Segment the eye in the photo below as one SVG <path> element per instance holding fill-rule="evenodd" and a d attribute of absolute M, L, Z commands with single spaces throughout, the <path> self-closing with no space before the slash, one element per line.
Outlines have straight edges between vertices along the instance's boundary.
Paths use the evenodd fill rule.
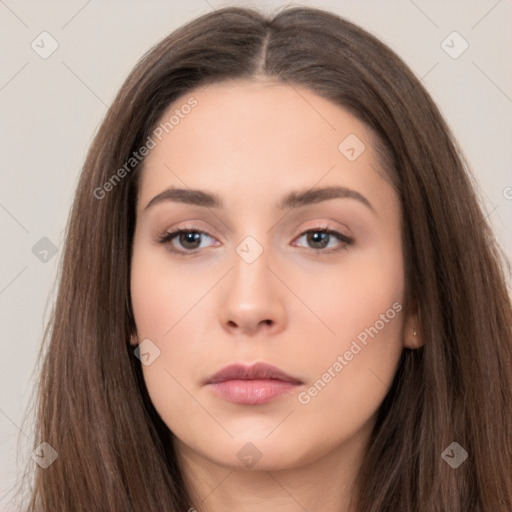
<path fill-rule="evenodd" d="M 206 232 L 195 229 L 182 228 L 171 232 L 166 232 L 157 239 L 160 244 L 167 245 L 170 252 L 184 256 L 198 253 L 201 247 L 201 237 L 205 236 L 213 240 Z M 184 250 L 175 249 L 174 238 Z"/>
<path fill-rule="evenodd" d="M 329 254 L 345 250 L 353 243 L 353 239 L 335 230 L 329 228 L 326 226 L 309 229 L 302 234 L 297 240 L 306 237 L 306 243 L 312 246 L 306 248 L 314 254 Z"/>
<path fill-rule="evenodd" d="M 345 250 L 353 243 L 353 239 L 337 231 L 325 226 L 310 229 L 302 233 L 296 240 L 306 237 L 306 243 L 312 246 L 305 248 L 316 255 L 333 253 Z M 167 249 L 171 252 L 182 256 L 193 255 L 200 252 L 201 246 L 201 238 L 204 237 L 214 240 L 208 233 L 197 229 L 182 228 L 171 232 L 166 232 L 157 238 L 158 244 L 167 245 Z M 176 248 L 177 243 L 181 248 Z"/>

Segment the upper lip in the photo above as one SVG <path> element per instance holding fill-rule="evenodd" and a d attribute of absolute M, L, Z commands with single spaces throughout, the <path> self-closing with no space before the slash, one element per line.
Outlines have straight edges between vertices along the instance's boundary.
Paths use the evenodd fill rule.
<path fill-rule="evenodd" d="M 272 365 L 261 362 L 252 365 L 234 364 L 227 366 L 206 380 L 206 384 L 210 384 L 222 382 L 230 380 L 256 380 L 273 379 L 300 384 L 303 382 L 294 377 L 287 374 L 280 369 Z"/>

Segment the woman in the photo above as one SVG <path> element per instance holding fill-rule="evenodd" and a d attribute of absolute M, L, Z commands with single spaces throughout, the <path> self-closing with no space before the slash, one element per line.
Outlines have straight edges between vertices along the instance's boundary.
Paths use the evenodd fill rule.
<path fill-rule="evenodd" d="M 48 332 L 38 398 L 36 454 L 40 455 L 29 510 L 173 510 L 270 510 L 494 512 L 512 510 L 512 354 L 511 309 L 499 251 L 480 208 L 461 154 L 438 110 L 417 79 L 394 53 L 371 35 L 333 14 L 310 8 L 287 8 L 271 19 L 250 9 L 226 8 L 204 16 L 177 30 L 145 55 L 123 85 L 92 144 L 82 172 L 71 215 L 56 306 Z"/>

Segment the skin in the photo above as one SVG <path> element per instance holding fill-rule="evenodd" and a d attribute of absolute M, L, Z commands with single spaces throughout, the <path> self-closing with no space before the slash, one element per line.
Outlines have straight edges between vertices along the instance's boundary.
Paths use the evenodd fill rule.
<path fill-rule="evenodd" d="M 235 510 L 243 512 L 261 510 L 297 511 L 301 506 L 308 510 L 349 511 L 355 476 L 368 443 L 378 409 L 392 381 L 403 347 L 415 348 L 421 345 L 415 312 L 404 315 L 404 276 L 399 199 L 388 181 L 383 179 L 368 129 L 344 109 L 304 88 L 270 81 L 236 81 L 199 88 L 175 102 L 161 119 L 166 119 L 192 95 L 199 104 L 152 149 L 146 158 L 139 189 L 131 278 L 132 303 L 137 329 L 133 345 L 150 338 L 161 354 L 143 370 L 148 392 L 157 411 L 175 436 L 175 446 L 197 509 L 214 511 Z M 269 403 L 257 405 L 236 405 L 214 394 L 202 381 L 227 365 L 262 361 L 275 365 L 304 383 L 290 393 Z M 347 186 L 365 196 L 375 211 L 353 198 L 336 198 L 285 211 L 274 205 L 289 191 L 331 185 Z M 375 324 L 395 303 L 403 307 L 362 348 L 307 404 L 298 401 L 366 329 Z M 209 208 L 165 200 L 145 209 L 151 199 L 170 186 L 214 192 L 222 199 L 225 208 Z M 326 226 L 354 239 L 349 246 L 332 235 L 323 253 L 313 254 L 310 249 L 322 246 L 304 232 Z M 196 245 L 181 236 L 159 245 L 158 236 L 182 227 L 207 231 Z M 337 147 L 350 134 L 355 134 L 367 148 L 352 162 Z M 235 250 L 249 234 L 264 251 L 249 264 Z M 236 454 L 251 442 L 262 457 L 250 468 Z M 198 254 L 181 256 L 168 250 L 197 248 Z"/>

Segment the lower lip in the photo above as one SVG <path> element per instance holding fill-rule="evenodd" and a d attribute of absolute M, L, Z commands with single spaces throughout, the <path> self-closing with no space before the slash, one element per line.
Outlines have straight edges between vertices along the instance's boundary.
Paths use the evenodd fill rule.
<path fill-rule="evenodd" d="M 235 403 L 247 405 L 253 405 L 264 404 L 288 394 L 294 390 L 299 384 L 291 382 L 272 379 L 263 379 L 261 380 L 231 380 L 209 384 L 210 388 L 217 394 L 228 401 Z"/>

